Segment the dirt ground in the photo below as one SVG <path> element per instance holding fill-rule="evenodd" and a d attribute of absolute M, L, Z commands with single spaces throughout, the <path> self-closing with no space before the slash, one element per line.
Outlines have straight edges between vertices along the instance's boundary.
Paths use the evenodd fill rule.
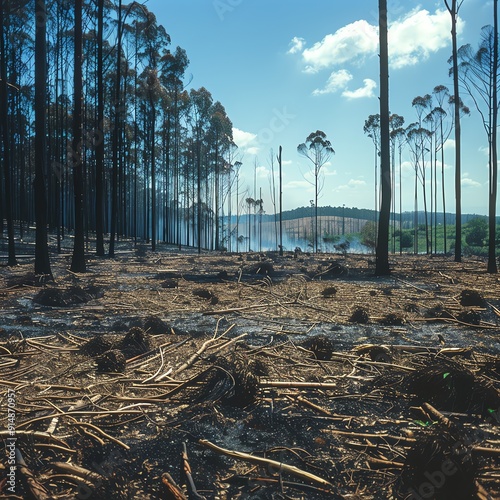
<path fill-rule="evenodd" d="M 374 277 L 374 256 L 318 254 L 203 254 L 164 247 L 154 254 L 143 247 L 121 242 L 115 259 L 88 258 L 88 273 L 77 275 L 69 271 L 70 255 L 52 256 L 54 281 L 42 286 L 33 274 L 33 261 L 27 257 L 17 268 L 0 268 L 0 338 L 1 434 L 6 449 L 0 460 L 0 498 L 73 499 L 396 499 L 500 499 L 500 276 L 487 274 L 484 260 L 468 259 L 459 264 L 444 256 L 392 256 L 390 277 Z"/>

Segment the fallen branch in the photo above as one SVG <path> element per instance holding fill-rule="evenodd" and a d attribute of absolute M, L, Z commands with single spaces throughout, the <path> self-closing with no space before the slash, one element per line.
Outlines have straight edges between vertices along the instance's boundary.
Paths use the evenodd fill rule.
<path fill-rule="evenodd" d="M 108 434 L 104 431 L 98 427 L 92 424 L 84 422 L 80 422 L 76 421 L 72 423 L 78 426 L 85 427 L 89 428 L 96 432 L 103 437 L 116 444 L 120 446 L 126 450 L 130 450 L 130 446 L 127 445 L 121 441 Z"/>
<path fill-rule="evenodd" d="M 206 498 L 198 493 L 192 475 L 187 452 L 187 447 L 185 442 L 183 442 L 182 461 L 182 475 L 185 480 L 188 493 L 189 499 L 206 500 Z"/>
<path fill-rule="evenodd" d="M 267 467 L 277 471 L 287 473 L 308 481 L 310 481 L 321 485 L 329 490 L 333 490 L 333 484 L 326 480 L 315 475 L 302 470 L 296 467 L 276 461 L 256 456 L 242 452 L 225 449 L 218 446 L 208 441 L 209 440 L 200 439 L 198 443 L 220 454 L 235 458 Z"/>
<path fill-rule="evenodd" d="M 371 469 L 397 468 L 403 468 L 404 464 L 403 463 L 387 460 L 379 459 L 371 457 L 367 460 L 369 464 Z"/>
<path fill-rule="evenodd" d="M 338 384 L 334 383 L 311 382 L 289 381 L 262 381 L 258 384 L 262 387 L 287 388 L 303 388 L 326 389 L 334 389 L 338 388 Z"/>
<path fill-rule="evenodd" d="M 224 337 L 235 325 L 233 323 L 223 334 L 218 337 L 215 335 L 210 339 L 203 343 L 200 349 L 196 352 L 183 364 L 176 369 L 173 373 L 174 376 L 185 370 L 193 365 L 207 349 L 210 345 Z"/>
<path fill-rule="evenodd" d="M 49 466 L 53 469 L 62 471 L 91 482 L 96 483 L 102 482 L 103 478 L 102 475 L 82 467 L 75 464 L 63 462 L 52 462 Z"/>
<path fill-rule="evenodd" d="M 166 500 L 188 500 L 188 497 L 186 497 L 179 487 L 168 473 L 164 472 L 161 478 L 162 487 L 162 491 L 163 495 L 162 498 Z"/>
<path fill-rule="evenodd" d="M 16 447 L 15 452 L 17 466 L 22 476 L 23 481 L 31 494 L 32 497 L 36 500 L 48 500 L 52 499 L 52 497 L 47 489 L 41 484 L 37 480 L 34 475 L 29 469 L 19 449 Z"/>

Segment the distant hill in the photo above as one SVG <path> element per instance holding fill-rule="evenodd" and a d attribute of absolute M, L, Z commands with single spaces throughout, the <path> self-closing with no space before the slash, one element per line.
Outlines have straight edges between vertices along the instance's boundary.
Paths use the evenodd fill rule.
<path fill-rule="evenodd" d="M 371 220 L 376 220 L 376 214 L 374 210 L 368 209 L 361 209 L 354 207 L 352 208 L 340 206 L 324 206 L 318 208 L 318 216 L 325 217 L 343 217 L 352 219 Z M 282 215 L 283 221 L 293 220 L 306 218 L 314 216 L 314 207 L 299 207 L 291 210 L 284 211 Z M 414 212 L 404 212 L 401 216 L 403 227 L 414 224 Z M 462 214 L 462 222 L 465 223 L 474 218 L 487 218 L 486 216 L 475 214 Z M 275 220 L 275 214 L 267 213 L 262 214 L 262 222 L 272 222 Z M 446 224 L 455 224 L 455 214 L 451 213 L 446 213 Z M 418 224 L 425 224 L 425 213 L 422 211 L 418 211 Z M 441 224 L 445 221 L 442 213 L 437 213 L 436 220 L 437 224 Z M 390 219 L 400 220 L 400 213 L 392 213 Z M 431 222 L 431 215 L 429 211 L 428 217 L 429 225 Z M 246 215 L 240 215 L 242 220 L 246 220 Z M 497 217 L 497 223 L 500 223 L 500 217 Z M 279 219 L 279 212 L 276 216 Z M 434 213 L 432 222 L 434 223 Z"/>

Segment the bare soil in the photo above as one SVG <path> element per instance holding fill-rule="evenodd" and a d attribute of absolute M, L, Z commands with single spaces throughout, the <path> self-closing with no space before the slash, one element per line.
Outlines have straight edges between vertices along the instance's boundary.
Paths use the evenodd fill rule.
<path fill-rule="evenodd" d="M 1 432 L 6 452 L 0 458 L 0 498 L 119 499 L 279 499 L 500 498 L 500 284 L 498 276 L 485 273 L 485 262 L 475 258 L 456 263 L 446 256 L 393 256 L 390 277 L 374 277 L 374 256 L 317 254 L 201 254 L 164 247 L 154 254 L 124 242 L 114 260 L 89 257 L 87 274 L 69 273 L 70 255 L 53 257 L 54 281 L 41 286 L 29 257 L 15 268 L 0 268 L 0 340 Z M 16 468 L 11 472 L 13 443 Z"/>

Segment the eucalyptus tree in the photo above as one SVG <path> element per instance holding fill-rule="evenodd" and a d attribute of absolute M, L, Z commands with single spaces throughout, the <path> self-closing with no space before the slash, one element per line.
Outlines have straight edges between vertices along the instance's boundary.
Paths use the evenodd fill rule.
<path fill-rule="evenodd" d="M 114 98 L 112 148 L 112 172 L 111 195 L 110 235 L 108 255 L 113 258 L 115 254 L 115 245 L 118 217 L 118 191 L 119 145 L 120 123 L 123 116 L 123 108 L 121 91 L 122 46 L 123 23 L 122 12 L 122 0 L 118 0 L 117 19 L 117 34 L 116 57 L 116 74 L 114 82 Z"/>
<path fill-rule="evenodd" d="M 277 215 L 276 184 L 276 180 L 274 162 L 275 159 L 273 149 L 271 148 L 269 153 L 268 164 L 270 168 L 269 178 L 270 198 L 273 206 L 274 218 L 274 223 L 275 245 L 276 249 L 279 249 L 278 238 L 278 224 Z M 275 158 L 279 159 L 279 155 Z"/>
<path fill-rule="evenodd" d="M 174 52 L 167 50 L 160 58 L 160 70 L 159 78 L 168 96 L 168 104 L 165 108 L 163 124 L 166 198 L 173 201 L 172 207 L 166 202 L 164 215 L 165 225 L 165 230 L 169 235 L 167 239 L 172 242 L 176 241 L 181 247 L 181 223 L 182 219 L 180 215 L 181 205 L 181 182 L 182 178 L 180 170 L 182 122 L 182 118 L 188 112 L 188 95 L 184 88 L 184 75 L 189 64 L 189 60 L 184 49 L 178 46 Z M 169 214 L 166 212 L 170 208 Z"/>
<path fill-rule="evenodd" d="M 426 152 L 430 152 L 432 137 L 432 131 L 423 126 L 424 122 L 424 114 L 427 113 L 432 106 L 432 97 L 429 93 L 423 96 L 418 96 L 413 99 L 412 104 L 416 111 L 418 122 L 418 129 L 412 132 L 413 139 L 417 141 L 416 150 L 420 157 L 415 164 L 416 178 L 420 173 L 420 179 L 422 186 L 424 209 L 425 224 L 426 244 L 426 251 L 430 254 L 430 244 L 429 229 L 428 214 L 427 191 L 427 169 Z"/>
<path fill-rule="evenodd" d="M 202 222 L 203 209 L 202 204 L 202 183 L 203 175 L 208 173 L 207 165 L 204 161 L 206 158 L 207 140 L 208 130 L 210 123 L 210 113 L 213 100 L 211 94 L 205 87 L 198 89 L 191 89 L 190 94 L 191 109 L 190 118 L 195 150 L 194 178 L 196 185 L 196 228 L 198 252 L 201 252 L 203 227 Z"/>
<path fill-rule="evenodd" d="M 395 228 L 396 228 L 396 177 L 396 148 L 399 152 L 399 185 L 400 187 L 399 194 L 400 230 L 403 228 L 401 223 L 402 201 L 401 197 L 402 193 L 402 189 L 401 185 L 402 177 L 401 171 L 402 165 L 402 147 L 404 140 L 404 128 L 403 128 L 405 121 L 404 117 L 396 114 L 391 114 L 389 119 L 390 125 L 390 136 L 391 158 L 392 169 L 391 170 L 391 182 L 392 198 L 393 202 L 392 206 L 393 216 L 393 252 L 396 252 L 395 244 L 396 234 Z"/>
<path fill-rule="evenodd" d="M 433 108 L 432 113 L 437 124 L 439 132 L 437 135 L 435 143 L 436 149 L 435 153 L 437 159 L 437 153 L 441 152 L 441 176 L 443 227 L 443 253 L 447 254 L 447 229 L 445 175 L 445 150 L 444 146 L 450 135 L 453 128 L 453 120 L 447 120 L 449 115 L 450 99 L 449 91 L 447 87 L 443 85 L 437 85 L 432 92 L 438 104 Z M 436 186 L 436 194 L 437 192 L 437 184 Z"/>
<path fill-rule="evenodd" d="M 71 216 L 73 212 L 68 209 L 72 204 L 68 202 L 72 188 L 70 182 L 71 171 L 69 167 L 70 161 L 68 153 L 68 141 L 71 134 L 71 99 L 69 95 L 69 63 L 72 59 L 71 47 L 73 27 L 73 13 L 69 2 L 54 2 L 47 18 L 53 21 L 49 24 L 48 37 L 48 60 L 52 70 L 53 78 L 48 80 L 49 95 L 48 118 L 48 137 L 49 171 L 52 181 L 48 184 L 51 189 L 50 200 L 52 204 L 51 212 L 51 227 L 57 227 L 57 251 L 61 253 L 61 241 L 65 236 L 66 227 L 72 224 Z"/>
<path fill-rule="evenodd" d="M 390 140 L 389 82 L 388 34 L 387 13 L 387 0 L 379 0 L 379 36 L 380 58 L 380 128 L 381 134 L 380 138 L 381 150 L 381 204 L 378 228 L 378 237 L 376 251 L 376 275 L 388 275 L 390 272 L 388 256 L 389 234 L 391 199 L 392 195 L 391 190 Z"/>
<path fill-rule="evenodd" d="M 3 31 L 5 39 L 4 44 L 3 63 L 6 73 L 6 90 L 4 94 L 7 101 L 5 110 L 8 127 L 6 132 L 9 140 L 8 152 L 5 156 L 10 166 L 11 193 L 4 193 L 10 199 L 12 218 L 18 221 L 20 239 L 22 240 L 25 228 L 29 230 L 28 222 L 33 220 L 32 203 L 27 203 L 32 197 L 32 182 L 31 157 L 29 153 L 29 146 L 33 116 L 33 74 L 32 70 L 33 40 L 30 30 L 25 29 L 27 25 L 31 25 L 32 12 L 26 6 L 26 1 L 22 9 L 16 2 L 5 2 L 3 8 L 5 12 Z"/>
<path fill-rule="evenodd" d="M 465 0 L 443 0 L 450 14 L 452 25 L 451 31 L 452 39 L 452 70 L 454 94 L 454 119 L 455 141 L 455 190 L 456 208 L 455 206 L 456 220 L 455 253 L 455 262 L 461 262 L 462 256 L 462 224 L 461 191 L 461 106 L 459 83 L 458 54 L 457 29 L 460 8 Z"/>
<path fill-rule="evenodd" d="M 156 158 L 157 154 L 156 137 L 157 111 L 158 104 L 165 96 L 164 89 L 160 83 L 157 76 L 156 70 L 148 68 L 145 75 L 145 85 L 147 97 L 149 104 L 149 109 L 148 114 L 150 118 L 149 122 L 150 132 L 150 160 L 151 182 L 151 235 L 152 251 L 156 251 L 157 233 L 157 190 L 156 167 Z"/>
<path fill-rule="evenodd" d="M 104 98 L 105 100 L 104 88 L 104 0 L 97 0 L 97 66 L 96 70 L 97 74 L 97 137 L 95 147 L 95 163 L 96 167 L 95 176 L 95 220 L 96 242 L 96 254 L 99 256 L 105 256 L 104 241 L 104 168 L 105 154 L 104 131 Z"/>
<path fill-rule="evenodd" d="M 162 108 L 159 105 L 161 100 L 166 98 L 166 93 L 158 77 L 158 68 L 160 60 L 171 40 L 170 37 L 163 26 L 157 23 L 156 16 L 143 5 L 136 4 L 141 15 L 141 28 L 140 33 L 143 38 L 142 48 L 142 54 L 145 60 L 145 78 L 143 81 L 146 87 L 146 92 L 149 105 L 149 109 L 151 132 L 150 146 L 151 146 L 150 162 L 151 168 L 151 218 L 152 250 L 156 251 L 157 233 L 157 191 L 156 168 L 156 139 L 157 111 Z"/>
<path fill-rule="evenodd" d="M 335 152 L 325 133 L 321 129 L 308 135 L 304 143 L 299 144 L 297 148 L 299 154 L 308 159 L 313 164 L 311 172 L 314 179 L 314 218 L 315 222 L 314 233 L 314 251 L 318 252 L 318 244 L 317 240 L 318 234 L 318 199 L 324 183 L 323 170 L 325 165 L 330 159 Z"/>
<path fill-rule="evenodd" d="M 36 225 L 35 270 L 35 274 L 48 276 L 52 278 L 48 249 L 47 228 L 47 207 L 45 181 L 47 157 L 46 140 L 46 106 L 47 98 L 46 91 L 47 71 L 46 48 L 46 23 L 47 17 L 45 0 L 35 0 L 35 129 L 35 191 Z"/>
<path fill-rule="evenodd" d="M 12 174 L 11 153 L 9 132 L 8 113 L 8 97 L 9 93 L 8 84 L 6 48 L 4 31 L 5 19 L 7 12 L 5 12 L 9 4 L 2 1 L 0 4 L 0 76 L 1 80 L 0 85 L 0 109 L 1 119 L 0 124 L 2 137 L 3 155 L 4 192 L 5 202 L 5 214 L 7 221 L 8 253 L 8 265 L 13 266 L 17 264 L 15 249 L 14 230 L 11 175 Z M 40 264 L 37 274 L 50 274 L 50 264 L 49 267 L 49 272 Z M 44 4 L 36 9 L 44 8 Z M 40 38 L 45 33 L 39 33 Z M 45 47 L 45 41 L 43 43 Z"/>
<path fill-rule="evenodd" d="M 214 195 L 215 235 L 215 250 L 220 250 L 220 221 L 219 212 L 222 205 L 220 201 L 222 197 L 221 188 L 221 177 L 225 171 L 224 166 L 225 157 L 232 143 L 232 123 L 226 113 L 225 109 L 218 100 L 211 106 L 210 113 L 209 137 L 211 149 L 213 154 Z"/>
<path fill-rule="evenodd" d="M 414 253 L 418 253 L 418 222 L 419 224 L 418 215 L 418 192 L 420 169 L 420 149 L 422 129 L 417 122 L 409 124 L 405 131 L 405 132 L 413 166 L 414 174 L 414 194 L 413 217 L 414 245 Z"/>
<path fill-rule="evenodd" d="M 495 252 L 496 248 L 496 209 L 498 174 L 497 134 L 498 120 L 498 87 L 499 83 L 498 74 L 498 38 L 497 15 L 497 1 L 495 1 L 494 26 L 487 26 L 482 29 L 481 38 L 477 52 L 469 45 L 462 46 L 458 51 L 459 67 L 459 77 L 463 86 L 471 97 L 481 117 L 488 141 L 489 175 L 489 211 L 488 264 L 487 268 L 489 273 L 496 273 L 497 269 Z"/>
<path fill-rule="evenodd" d="M 374 146 L 374 167 L 375 171 L 374 180 L 374 196 L 375 216 L 376 218 L 380 208 L 378 200 L 379 192 L 379 187 L 378 164 L 380 153 L 380 114 L 371 114 L 365 122 L 363 129 L 364 133 L 370 138 L 372 139 Z"/>
<path fill-rule="evenodd" d="M 82 20 L 83 0 L 75 0 L 74 51 L 73 84 L 74 93 L 73 106 L 73 135 L 71 156 L 73 167 L 74 195 L 74 206 L 75 220 L 74 243 L 71 266 L 71 271 L 82 273 L 86 271 L 84 239 L 84 185 L 83 170 L 82 147 L 82 119 L 83 83 L 82 66 L 83 60 L 82 45 L 83 41 L 82 36 Z"/>
<path fill-rule="evenodd" d="M 428 252 L 432 253 L 433 249 L 433 243 L 435 246 L 437 235 L 437 172 L 437 148 L 438 140 L 437 135 L 439 124 L 439 120 L 431 99 L 431 109 L 424 118 L 423 120 L 429 133 L 429 148 L 430 159 L 429 163 L 430 167 L 430 214 L 429 247 Z"/>

